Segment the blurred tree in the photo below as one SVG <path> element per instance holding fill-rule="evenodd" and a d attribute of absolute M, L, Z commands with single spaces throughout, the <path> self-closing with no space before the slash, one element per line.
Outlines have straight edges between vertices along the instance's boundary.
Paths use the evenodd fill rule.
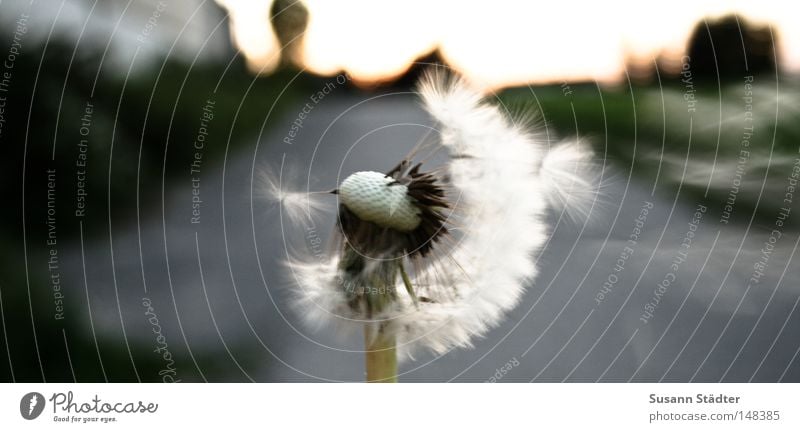
<path fill-rule="evenodd" d="M 720 80 L 741 79 L 742 76 L 764 73 L 774 74 L 776 70 L 776 41 L 769 26 L 756 26 L 737 15 L 728 15 L 717 20 L 700 22 L 695 27 L 687 45 L 686 53 L 690 60 L 692 75 L 696 80 Z"/>
<path fill-rule="evenodd" d="M 418 82 L 422 75 L 425 71 L 438 69 L 445 70 L 450 70 L 441 52 L 438 48 L 417 58 L 414 62 L 402 75 L 392 82 L 392 86 L 404 89 L 413 88 Z"/>
<path fill-rule="evenodd" d="M 302 41 L 302 36 L 306 29 L 308 21 L 308 13 L 307 9 L 300 0 L 275 0 L 272 5 L 270 12 L 270 20 L 272 23 L 274 31 L 281 45 L 282 50 L 282 54 L 281 58 L 283 66 L 299 64 L 299 58 Z"/>

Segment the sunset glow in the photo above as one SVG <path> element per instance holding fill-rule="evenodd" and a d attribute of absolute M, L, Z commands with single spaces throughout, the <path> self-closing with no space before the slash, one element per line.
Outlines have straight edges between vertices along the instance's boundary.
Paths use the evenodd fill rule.
<path fill-rule="evenodd" d="M 304 0 L 309 19 L 302 50 L 302 65 L 312 72 L 325 75 L 345 70 L 356 80 L 369 82 L 389 79 L 403 73 L 413 61 L 437 48 L 451 65 L 477 84 L 494 87 L 525 83 L 539 83 L 581 80 L 615 81 L 623 77 L 626 58 L 650 63 L 657 55 L 680 56 L 692 29 L 698 21 L 738 12 L 751 22 L 771 25 L 779 38 L 778 50 L 782 57 L 781 68 L 797 72 L 800 68 L 800 30 L 792 20 L 789 3 L 777 1 L 753 2 L 740 1 L 682 0 L 656 6 L 650 3 L 620 0 L 592 4 L 575 0 L 535 3 L 510 0 L 495 0 L 491 4 L 483 2 L 453 2 L 430 0 L 385 1 L 341 0 Z M 275 64 L 279 47 L 268 21 L 270 0 L 218 0 L 232 13 L 235 42 L 254 66 L 270 70 Z"/>

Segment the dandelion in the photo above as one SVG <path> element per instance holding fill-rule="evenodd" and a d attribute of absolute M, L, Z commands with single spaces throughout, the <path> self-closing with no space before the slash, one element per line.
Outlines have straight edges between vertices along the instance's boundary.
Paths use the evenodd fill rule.
<path fill-rule="evenodd" d="M 592 179 L 591 153 L 574 143 L 564 143 L 550 147 L 524 126 L 516 123 L 459 78 L 439 73 L 428 73 L 418 87 L 425 108 L 439 126 L 439 143 L 429 146 L 432 151 L 444 149 L 449 153 L 448 163 L 426 170 L 425 159 L 416 157 L 430 148 L 421 145 L 389 172 L 363 171 L 350 174 L 335 191 L 339 199 L 335 252 L 325 259 L 289 259 L 288 266 L 296 280 L 296 298 L 305 318 L 319 326 L 338 323 L 343 331 L 364 328 L 367 381 L 397 381 L 397 359 L 409 358 L 420 347 L 440 354 L 456 347 L 470 347 L 473 339 L 481 336 L 502 320 L 504 314 L 517 304 L 526 286 L 538 273 L 533 260 L 549 233 L 544 219 L 548 208 L 562 209 L 570 217 L 577 218 L 588 213 L 587 200 L 597 188 Z"/>

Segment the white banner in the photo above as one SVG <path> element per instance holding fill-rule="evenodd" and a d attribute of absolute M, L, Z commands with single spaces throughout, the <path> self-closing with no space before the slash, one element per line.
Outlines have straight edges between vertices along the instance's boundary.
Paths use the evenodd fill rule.
<path fill-rule="evenodd" d="M 1 384 L 0 389 L 0 418 L 3 431 L 76 430 L 130 431 L 154 430 L 163 431 L 175 427 L 197 430 L 246 431 L 281 430 L 368 431 L 475 430 L 577 430 L 581 427 L 621 430 L 686 431 L 800 431 L 798 407 L 799 384 L 582 384 L 412 384 L 390 385 L 330 384 Z"/>

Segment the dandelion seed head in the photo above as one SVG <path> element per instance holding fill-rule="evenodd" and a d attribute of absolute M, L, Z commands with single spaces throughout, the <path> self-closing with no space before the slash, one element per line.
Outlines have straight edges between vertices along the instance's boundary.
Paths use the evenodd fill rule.
<path fill-rule="evenodd" d="M 346 206 L 361 219 L 404 232 L 412 231 L 420 225 L 419 211 L 407 194 L 408 190 L 407 186 L 400 184 L 393 178 L 381 173 L 369 171 L 364 171 L 352 174 L 344 180 L 338 190 L 341 201 Z"/>
<path fill-rule="evenodd" d="M 450 159 L 441 169 L 426 171 L 410 160 L 403 160 L 390 173 L 360 172 L 349 176 L 339 188 L 341 202 L 337 227 L 345 240 L 330 260 L 312 262 L 301 260 L 289 267 L 296 273 L 298 305 L 303 308 L 303 316 L 320 326 L 333 320 L 345 323 L 372 323 L 397 339 L 400 357 L 407 357 L 421 346 L 441 354 L 455 347 L 466 347 L 501 321 L 506 313 L 518 303 L 526 287 L 533 281 L 538 271 L 533 259 L 545 242 L 549 229 L 544 215 L 551 208 L 566 208 L 576 216 L 584 212 L 589 191 L 595 190 L 590 151 L 565 144 L 550 147 L 457 77 L 435 72 L 423 77 L 418 89 L 425 108 L 438 124 L 440 146 L 449 153 Z"/>

